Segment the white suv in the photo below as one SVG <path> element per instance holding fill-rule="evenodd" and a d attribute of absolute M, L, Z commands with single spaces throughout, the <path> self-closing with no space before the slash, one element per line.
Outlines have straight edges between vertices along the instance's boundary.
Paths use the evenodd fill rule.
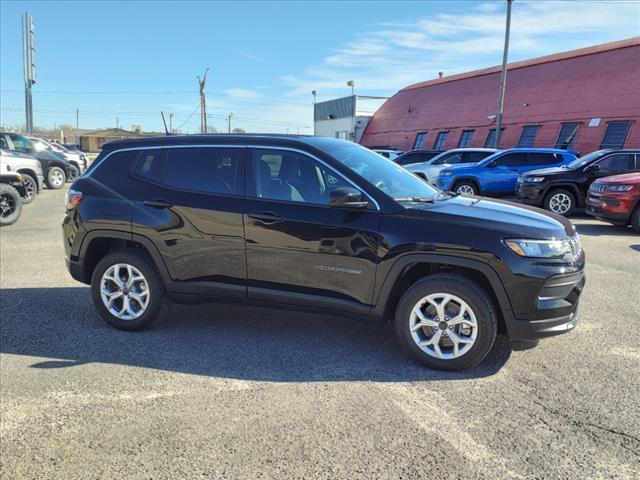
<path fill-rule="evenodd" d="M 22 202 L 25 204 L 32 202 L 43 186 L 44 177 L 40 161 L 28 154 L 4 149 L 0 148 L 0 153 L 2 163 L 6 166 L 8 170 L 22 175 L 26 192 Z M 0 147 L 2 146 L 2 136 L 0 136 Z"/>

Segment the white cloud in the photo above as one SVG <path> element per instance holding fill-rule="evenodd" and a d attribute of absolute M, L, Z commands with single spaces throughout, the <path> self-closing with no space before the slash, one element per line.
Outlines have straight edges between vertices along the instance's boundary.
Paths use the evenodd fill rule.
<path fill-rule="evenodd" d="M 230 89 L 224 90 L 224 93 L 230 97 L 237 100 L 254 100 L 262 98 L 262 94 L 253 90 L 241 88 L 234 88 Z"/>

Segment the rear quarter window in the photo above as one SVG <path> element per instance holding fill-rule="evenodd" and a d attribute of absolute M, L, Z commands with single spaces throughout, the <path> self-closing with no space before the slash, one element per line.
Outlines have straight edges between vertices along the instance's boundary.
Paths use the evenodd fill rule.
<path fill-rule="evenodd" d="M 132 151 L 117 151 L 110 154 L 106 153 L 102 159 L 98 158 L 84 175 L 89 175 L 102 183 L 109 184 L 120 181 L 124 177 L 128 175 L 140 152 L 136 150 Z"/>

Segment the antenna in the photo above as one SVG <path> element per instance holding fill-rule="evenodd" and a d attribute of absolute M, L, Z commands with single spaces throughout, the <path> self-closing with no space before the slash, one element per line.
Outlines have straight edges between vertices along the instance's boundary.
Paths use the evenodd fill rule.
<path fill-rule="evenodd" d="M 165 133 L 167 136 L 170 135 L 169 131 L 168 131 L 166 122 L 164 114 L 162 110 L 161 109 L 161 114 L 164 126 L 165 132 Z"/>

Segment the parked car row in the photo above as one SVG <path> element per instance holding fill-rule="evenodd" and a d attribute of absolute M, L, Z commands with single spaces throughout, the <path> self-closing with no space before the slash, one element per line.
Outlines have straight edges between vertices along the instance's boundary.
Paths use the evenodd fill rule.
<path fill-rule="evenodd" d="M 561 149 L 517 148 L 498 150 L 479 148 L 460 148 L 446 151 L 425 161 L 404 165 L 406 169 L 444 190 L 462 194 L 500 197 L 504 196 L 515 197 L 521 202 L 546 209 L 563 216 L 570 216 L 579 208 L 586 208 L 586 213 L 611 222 L 633 226 L 640 232 L 640 195 L 637 175 L 632 172 L 640 172 L 640 150 L 598 150 L 580 158 L 576 152 Z M 408 152 L 404 155 L 417 155 L 417 152 Z"/>
<path fill-rule="evenodd" d="M 23 204 L 32 203 L 44 186 L 51 189 L 60 189 L 64 187 L 65 183 L 75 181 L 87 167 L 87 157 L 81 152 L 71 152 L 60 145 L 35 137 L 28 137 L 14 133 L 0 132 L 0 162 L 3 178 L 14 178 L 10 183 L 3 180 L 2 207 L 0 213 L 0 225 L 8 225 L 14 223 L 19 217 Z M 17 200 L 13 198 L 19 193 Z M 16 182 L 20 185 L 17 189 Z"/>

